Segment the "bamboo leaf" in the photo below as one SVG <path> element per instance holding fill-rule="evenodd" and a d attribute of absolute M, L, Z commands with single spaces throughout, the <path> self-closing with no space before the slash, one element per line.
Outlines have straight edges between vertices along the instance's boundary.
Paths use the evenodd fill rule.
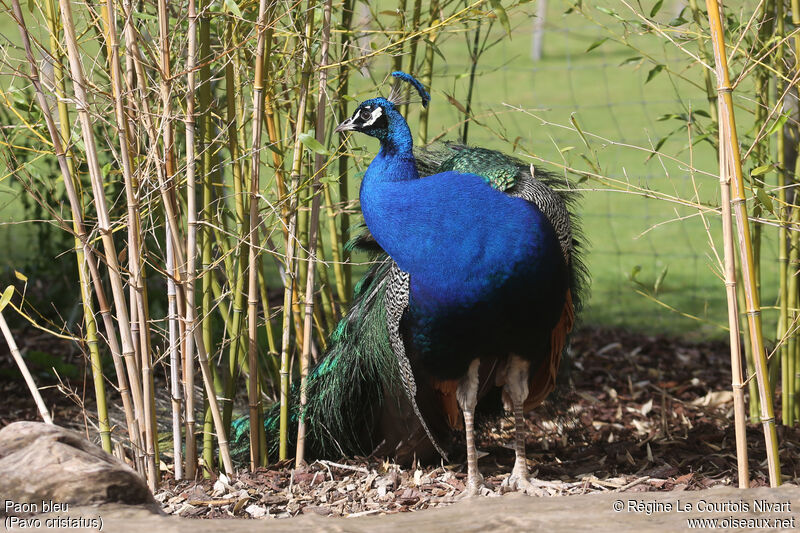
<path fill-rule="evenodd" d="M 763 165 L 756 168 L 751 171 L 750 175 L 754 177 L 760 175 L 765 174 L 770 171 L 774 168 L 774 165 L 770 164 L 766 164 L 768 165 Z"/>
<path fill-rule="evenodd" d="M 586 53 L 590 52 L 600 46 L 608 40 L 608 38 L 603 38 L 594 42 L 586 49 Z"/>
<path fill-rule="evenodd" d="M 658 0 L 653 7 L 650 12 L 650 16 L 651 18 L 655 17 L 660 10 L 663 4 L 663 0 Z"/>
<path fill-rule="evenodd" d="M 242 13 L 240 9 L 235 0 L 224 0 L 224 4 L 228 7 L 232 14 L 239 18 L 243 17 L 242 16 Z"/>
<path fill-rule="evenodd" d="M 445 94 L 446 98 L 448 99 L 449 103 L 455 107 L 462 113 L 466 115 L 467 113 L 466 108 L 457 100 L 453 97 L 453 96 Z"/>
<path fill-rule="evenodd" d="M 765 192 L 763 188 L 759 187 L 755 188 L 757 198 L 766 209 L 770 212 L 774 214 L 774 208 L 772 200 L 770 196 Z"/>
<path fill-rule="evenodd" d="M 299 134 L 299 138 L 302 144 L 315 153 L 323 155 L 329 155 L 329 151 L 325 149 L 325 147 L 314 138 L 314 136 L 307 132 Z"/>
<path fill-rule="evenodd" d="M 625 19 L 621 17 L 621 16 L 611 9 L 604 7 L 599 6 L 596 9 L 601 12 L 613 17 L 621 21 L 625 21 Z"/>
<path fill-rule="evenodd" d="M 784 126 L 788 119 L 791 111 L 787 111 L 783 113 L 779 119 L 775 121 L 775 122 L 769 130 L 767 135 L 769 136 L 775 133 Z"/>
<path fill-rule="evenodd" d="M 16 270 L 14 272 L 16 278 L 21 281 L 26 282 L 28 281 L 28 278 L 22 273 Z"/>
<path fill-rule="evenodd" d="M 642 56 L 633 56 L 631 57 L 626 59 L 621 62 L 618 66 L 623 66 L 630 63 L 638 62 L 642 60 Z"/>
<path fill-rule="evenodd" d="M 7 306 L 11 299 L 14 291 L 14 287 L 10 285 L 5 289 L 0 297 L 0 313 Z"/>
<path fill-rule="evenodd" d="M 647 78 L 645 82 L 646 83 L 650 82 L 650 81 L 666 67 L 662 64 L 658 64 L 649 71 Z"/>
<path fill-rule="evenodd" d="M 509 37 L 511 37 L 511 28 L 509 19 L 507 13 L 505 9 L 502 5 L 501 0 L 490 0 L 491 5 L 494 10 L 496 15 L 506 32 Z"/>
<path fill-rule="evenodd" d="M 661 288 L 665 278 L 666 278 L 668 271 L 668 266 L 665 266 L 655 281 L 653 288 L 654 294 L 658 295 L 659 291 Z"/>

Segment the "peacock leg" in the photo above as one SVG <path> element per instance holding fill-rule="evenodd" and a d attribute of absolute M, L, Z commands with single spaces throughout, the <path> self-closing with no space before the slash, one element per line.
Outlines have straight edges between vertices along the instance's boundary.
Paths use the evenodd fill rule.
<path fill-rule="evenodd" d="M 525 440 L 526 430 L 523 410 L 523 406 L 529 392 L 529 362 L 515 355 L 511 355 L 506 372 L 505 390 L 512 402 L 515 426 L 515 463 L 511 475 L 507 480 L 508 486 L 512 489 L 521 490 L 527 493 L 533 493 L 535 488 L 528 478 L 529 474 L 525 449 Z"/>
<path fill-rule="evenodd" d="M 478 469 L 477 460 L 477 453 L 474 438 L 474 411 L 477 403 L 479 359 L 475 359 L 471 363 L 467 374 L 460 382 L 457 389 L 457 398 L 463 413 L 465 423 L 467 454 L 468 481 L 464 496 L 469 497 L 477 495 L 483 486 L 483 477 Z"/>

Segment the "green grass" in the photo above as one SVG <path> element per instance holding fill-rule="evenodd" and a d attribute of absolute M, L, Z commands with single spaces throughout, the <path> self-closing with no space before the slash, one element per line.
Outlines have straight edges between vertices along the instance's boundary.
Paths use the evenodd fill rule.
<path fill-rule="evenodd" d="M 473 105 L 478 117 L 496 112 L 496 118 L 488 116 L 470 128 L 470 144 L 510 150 L 491 130 L 500 131 L 507 140 L 518 140 L 521 154 L 529 152 L 547 161 L 587 168 L 580 156 L 590 154 L 575 131 L 557 125 L 569 126 L 573 114 L 585 132 L 628 145 L 649 147 L 680 124 L 675 121 L 658 121 L 659 116 L 683 111 L 680 102 L 695 109 L 707 110 L 704 93 L 686 83 L 670 79 L 665 71 L 646 82 L 651 66 L 619 65 L 637 53 L 608 41 L 587 54 L 590 44 L 609 34 L 578 15 L 563 15 L 568 3 L 552 1 L 548 15 L 543 60 L 534 63 L 530 57 L 532 20 L 519 11 L 512 18 L 513 38 L 505 38 L 481 58 Z M 584 317 L 585 323 L 625 327 L 646 332 L 660 332 L 707 337 L 725 335 L 726 312 L 723 283 L 717 278 L 706 233 L 694 209 L 621 191 L 591 190 L 585 192 L 580 212 L 588 243 L 586 259 L 592 279 L 592 297 Z M 650 159 L 642 151 L 592 140 L 603 174 L 640 186 L 692 200 L 694 193 L 687 171 L 690 152 L 682 150 L 688 141 L 684 130 L 660 147 L 664 154 L 678 155 L 684 164 Z M 462 101 L 465 97 L 469 59 L 463 35 L 441 35 L 436 42 L 448 62 L 437 56 L 431 108 L 430 138 L 448 130 L 448 138 L 456 138 L 452 126 L 463 117 L 447 100 L 445 92 Z M 24 228 L 2 224 L 22 216 L 17 202 L 0 188 L 0 249 L 8 252 L 1 261 L 9 265 L 36 251 L 20 245 L 27 240 Z M 777 271 L 775 239 L 766 239 L 763 259 L 764 305 L 771 305 L 775 300 Z M 653 35 L 636 41 L 650 54 L 672 64 L 683 59 L 679 52 Z M 700 318 L 701 322 L 685 318 L 636 293 L 642 287 L 629 278 L 638 269 L 637 280 L 652 292 L 655 280 L 667 269 L 657 296 L 667 305 Z M 718 160 L 708 144 L 700 143 L 692 154 L 694 167 L 714 175 Z M 717 202 L 719 185 L 715 178 L 697 174 L 697 183 L 702 201 Z M 351 96 L 361 99 L 375 94 L 371 79 L 354 80 Z M 369 66 L 378 80 L 391 69 L 389 57 L 377 57 Z M 721 250 L 719 218 L 710 217 L 716 247 Z M 374 153 L 378 146 L 364 137 L 351 140 Z M 0 20 L 0 31 L 13 36 L 10 19 Z M 700 84 L 700 71 L 695 68 L 686 74 Z M 588 180 L 580 186 L 600 190 L 602 185 Z M 413 132 L 417 129 L 416 110 L 409 117 Z M 507 105 L 527 110 L 546 121 L 513 109 Z M 740 112 L 739 119 L 747 127 L 748 116 Z M 536 8 L 526 4 L 527 16 Z M 493 33 L 503 35 L 499 23 Z"/>
<path fill-rule="evenodd" d="M 585 132 L 619 143 L 646 148 L 655 145 L 660 138 L 681 125 L 676 120 L 658 121 L 662 115 L 682 112 L 682 105 L 705 111 L 709 107 L 704 92 L 689 84 L 671 78 L 664 71 L 646 83 L 651 64 L 619 66 L 626 59 L 638 53 L 609 41 L 586 54 L 588 46 L 609 34 L 578 15 L 563 15 L 568 3 L 550 2 L 543 59 L 535 63 L 530 57 L 532 19 L 513 16 L 514 32 L 481 58 L 473 105 L 477 116 L 496 111 L 498 117 L 482 120 L 485 127 L 471 127 L 469 143 L 509 150 L 489 128 L 524 147 L 518 153 L 531 153 L 544 160 L 587 169 L 580 155 L 590 155 L 578 134 L 569 127 L 572 114 Z M 715 259 L 697 210 L 619 190 L 600 190 L 604 186 L 588 180 L 580 209 L 583 227 L 588 243 L 586 259 L 592 279 L 592 296 L 583 319 L 585 323 L 625 327 L 644 332 L 721 337 L 726 335 L 727 315 L 724 286 L 715 272 Z M 680 158 L 681 164 L 652 158 L 640 150 L 592 141 L 604 175 L 627 181 L 633 185 L 691 200 L 695 197 L 689 173 L 688 137 L 685 129 L 666 142 L 659 151 Z M 462 101 L 466 93 L 466 77 L 469 61 L 463 36 L 449 36 L 444 43 L 437 41 L 448 63 L 436 57 L 430 138 L 449 130 L 448 139 L 457 135 L 450 127 L 463 117 L 447 100 L 445 92 Z M 765 238 L 763 255 L 764 305 L 771 305 L 775 301 L 777 269 L 775 239 Z M 636 42 L 650 54 L 672 64 L 682 61 L 681 53 L 652 35 Z M 715 175 L 718 157 L 709 144 L 700 142 L 691 153 L 695 169 Z M 718 205 L 719 185 L 716 178 L 699 174 L 695 176 L 701 200 Z M 656 296 L 667 305 L 700 320 L 688 319 L 637 293 L 637 289 L 653 294 L 654 283 L 667 270 Z M 718 251 L 722 248 L 719 216 L 707 219 Z M 687 75 L 702 85 L 701 71 L 693 68 Z M 738 117 L 747 130 L 752 118 L 741 111 Z M 510 106 L 529 110 L 544 121 L 522 112 L 513 111 Z M 767 311 L 767 332 L 771 332 L 773 316 Z M 415 112 L 410 118 L 412 131 L 416 131 Z M 635 270 L 638 283 L 630 280 Z"/>

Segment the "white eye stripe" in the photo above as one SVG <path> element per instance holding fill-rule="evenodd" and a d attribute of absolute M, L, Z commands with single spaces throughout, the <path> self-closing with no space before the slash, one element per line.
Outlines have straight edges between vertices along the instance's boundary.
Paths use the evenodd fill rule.
<path fill-rule="evenodd" d="M 375 123 L 377 119 L 381 117 L 383 113 L 381 107 L 377 107 L 372 113 L 370 119 L 366 121 L 363 125 L 364 126 L 369 126 Z"/>

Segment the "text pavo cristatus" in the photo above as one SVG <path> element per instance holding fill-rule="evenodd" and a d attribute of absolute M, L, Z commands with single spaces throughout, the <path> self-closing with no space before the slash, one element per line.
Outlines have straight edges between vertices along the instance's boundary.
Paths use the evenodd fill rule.
<path fill-rule="evenodd" d="M 361 103 L 352 116 L 337 127 L 337 131 L 358 131 L 379 139 L 382 147 L 363 177 L 359 196 L 368 232 L 354 243 L 373 252 L 375 264 L 356 287 L 352 307 L 333 333 L 328 353 L 309 376 L 305 417 L 308 428 L 307 445 L 313 455 L 391 454 L 398 460 L 433 458 L 434 450 L 445 456 L 454 447 L 453 429 L 466 427 L 468 494 L 477 493 L 482 481 L 477 466 L 473 426 L 476 403 L 494 386 L 502 387 L 504 402 L 514 414 L 516 460 L 509 485 L 528 488 L 523 411 L 539 405 L 554 388 L 562 352 L 578 306 L 584 271 L 577 260 L 570 214 L 566 205 L 571 193 L 554 191 L 556 179 L 514 159 L 494 151 L 449 144 L 413 152 L 410 129 L 392 99 L 376 98 Z M 416 87 L 425 106 L 430 98 L 417 80 L 398 71 L 392 74 Z M 247 431 L 245 418 L 237 424 L 233 442 Z M 268 435 L 277 430 L 277 416 L 267 416 Z"/>

